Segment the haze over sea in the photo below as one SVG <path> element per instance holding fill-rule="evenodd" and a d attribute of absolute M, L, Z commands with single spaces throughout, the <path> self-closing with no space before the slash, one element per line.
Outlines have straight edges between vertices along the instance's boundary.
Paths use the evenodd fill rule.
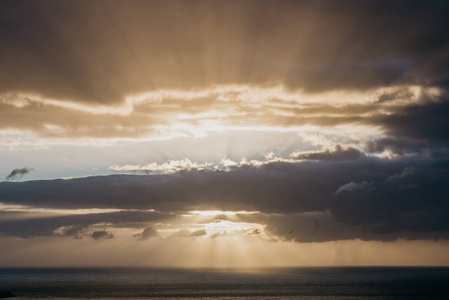
<path fill-rule="evenodd" d="M 141 268 L 0 268 L 0 290 L 10 290 L 19 299 L 42 299 L 46 298 L 65 299 L 93 298 L 98 299 L 136 299 L 147 298 L 170 299 L 192 299 L 196 298 L 207 299 L 306 299 L 310 300 L 321 299 L 402 299 L 447 299 L 449 292 L 447 288 L 449 281 L 449 268 L 385 267 L 341 267 L 337 268 L 282 268 L 260 269 L 183 269 Z"/>

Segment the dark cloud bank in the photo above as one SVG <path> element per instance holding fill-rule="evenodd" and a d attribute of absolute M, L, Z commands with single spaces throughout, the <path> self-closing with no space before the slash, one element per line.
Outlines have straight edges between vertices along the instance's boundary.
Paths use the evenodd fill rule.
<path fill-rule="evenodd" d="M 39 219 L 3 221 L 0 228 L 1 233 L 8 235 L 51 235 L 56 228 L 69 225 L 82 225 L 109 222 L 117 225 L 126 223 L 135 225 L 139 222 L 152 222 L 157 219 L 169 218 L 190 210 L 237 210 L 260 211 L 260 214 L 241 217 L 267 225 L 267 229 L 282 238 L 300 241 L 322 241 L 343 239 L 390 240 L 400 237 L 410 239 L 423 238 L 444 239 L 449 232 L 449 203 L 447 199 L 449 192 L 449 159 L 413 157 L 394 160 L 383 160 L 371 158 L 363 158 L 355 160 L 290 163 L 272 163 L 259 168 L 245 167 L 226 172 L 191 171 L 168 175 L 120 175 L 74 179 L 0 183 L 0 201 L 4 203 L 53 208 L 87 208 L 154 209 L 159 212 L 142 212 L 137 211 L 69 216 Z M 151 234 L 147 229 L 138 238 L 144 239 L 149 238 Z"/>
<path fill-rule="evenodd" d="M 34 218 L 23 219 L 20 212 L 6 211 L 0 213 L 0 235 L 5 235 L 25 237 L 42 236 L 49 236 L 57 234 L 64 236 L 72 236 L 76 238 L 80 238 L 93 234 L 92 225 L 97 224 L 106 228 L 106 224 L 113 224 L 117 227 L 121 226 L 139 228 L 145 227 L 149 223 L 161 220 L 166 220 L 172 218 L 172 215 L 163 213 L 139 211 L 123 211 L 107 213 L 99 213 L 53 216 L 38 216 Z M 16 216 L 16 218 L 5 218 L 8 216 Z M 97 234 L 95 235 L 99 238 L 103 238 Z"/>

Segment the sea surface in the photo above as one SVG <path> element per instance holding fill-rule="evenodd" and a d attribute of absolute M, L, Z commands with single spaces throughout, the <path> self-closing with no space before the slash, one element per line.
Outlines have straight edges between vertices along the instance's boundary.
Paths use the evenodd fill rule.
<path fill-rule="evenodd" d="M 303 299 L 311 300 L 352 299 L 449 299 L 449 268 L 347 267 L 341 268 L 284 268 L 262 269 L 165 269 L 143 268 L 0 268 L 0 290 L 7 290 L 16 295 L 16 299 L 87 299 L 146 299 L 150 298 L 165 299 Z"/>

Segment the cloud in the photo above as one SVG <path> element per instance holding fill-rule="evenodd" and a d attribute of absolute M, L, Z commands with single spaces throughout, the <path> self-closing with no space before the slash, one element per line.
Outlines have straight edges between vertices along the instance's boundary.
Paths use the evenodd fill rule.
<path fill-rule="evenodd" d="M 184 238 L 190 236 L 191 232 L 189 230 L 185 229 L 180 229 L 182 230 L 179 230 L 170 235 L 170 237 L 178 238 L 179 237 Z"/>
<path fill-rule="evenodd" d="M 261 223 L 266 226 L 264 230 L 273 240 L 290 241 L 305 243 L 312 242 L 323 242 L 337 240 L 349 240 L 357 238 L 360 239 L 374 240 L 378 239 L 383 240 L 395 238 L 380 236 L 376 236 L 368 232 L 364 232 L 363 228 L 346 224 L 336 220 L 330 211 L 322 212 L 292 214 L 274 215 L 263 215 L 261 214 L 248 216 L 244 216 L 245 221 Z M 258 234 L 258 230 L 256 232 L 251 234 Z"/>
<path fill-rule="evenodd" d="M 183 238 L 190 237 L 198 237 L 202 236 L 207 235 L 207 233 L 205 229 L 201 229 L 193 231 L 193 232 L 186 229 L 182 229 L 170 235 L 170 237 L 175 237 L 175 238 L 179 237 Z"/>
<path fill-rule="evenodd" d="M 157 230 L 152 227 L 148 227 L 144 229 L 142 233 L 133 235 L 133 236 L 139 238 L 137 239 L 143 241 L 148 239 L 154 237 L 158 236 L 158 234 Z"/>
<path fill-rule="evenodd" d="M 332 161 L 343 160 L 350 160 L 359 159 L 365 157 L 365 154 L 359 150 L 351 147 L 345 149 L 340 145 L 336 145 L 334 149 L 329 149 L 321 151 L 312 152 L 304 153 L 292 154 L 293 157 L 300 160 L 328 160 Z"/>
<path fill-rule="evenodd" d="M 118 159 L 115 155 L 110 169 L 116 172 L 146 172 L 143 176 L 120 175 L 51 180 L 0 183 L 0 205 L 20 205 L 21 209 L 0 211 L 0 235 L 18 237 L 68 236 L 72 237 L 112 238 L 118 227 L 142 231 L 134 237 L 143 240 L 159 235 L 153 224 L 163 220 L 178 221 L 194 210 L 250 211 L 256 213 L 219 216 L 230 220 L 262 225 L 236 234 L 299 242 L 320 242 L 353 239 L 389 241 L 397 239 L 447 239 L 449 231 L 448 179 L 449 169 L 449 89 L 448 53 L 449 1 L 383 1 L 356 1 L 343 7 L 339 1 L 276 1 L 195 2 L 187 7 L 181 2 L 131 1 L 101 1 L 85 2 L 0 1 L 0 145 L 9 145 L 100 144 L 185 138 L 171 154 L 163 149 L 160 160 L 139 161 L 136 154 Z M 197 158 L 212 150 L 195 143 L 195 158 L 184 155 L 184 141 L 190 138 L 215 136 L 207 141 L 219 141 L 219 134 L 236 135 L 243 132 L 269 136 L 264 143 L 244 142 L 253 157 L 234 154 L 230 146 L 211 163 Z M 232 236 L 233 230 L 214 229 L 190 231 L 181 227 L 172 229 L 173 237 Z M 14 169 L 5 179 L 14 181 L 29 173 L 32 168 Z M 120 211 L 82 214 L 77 209 L 111 209 Z M 271 139 L 276 135 L 289 133 L 289 137 Z M 224 47 L 233 49 L 223 54 Z"/>
<path fill-rule="evenodd" d="M 319 208 L 339 185 L 334 186 L 345 177 L 333 178 L 336 167 L 331 167 L 325 175 L 323 168 L 316 168 L 314 164 L 301 164 L 273 163 L 259 167 L 242 167 L 229 172 L 218 171 L 214 172 L 194 171 L 163 175 L 119 175 L 81 178 L 65 180 L 35 181 L 21 183 L 9 182 L 0 183 L 0 201 L 12 204 L 32 205 L 37 207 L 88 208 L 153 209 L 166 212 L 199 210 L 203 209 L 214 208 L 227 211 L 232 210 L 259 210 L 274 211 L 305 210 Z M 313 190 L 313 186 L 319 186 L 323 175 L 328 178 L 330 187 Z M 309 194 L 301 202 L 297 201 L 298 194 L 304 193 Z M 279 198 L 278 203 L 271 202 Z M 32 190 L 33 196 L 29 196 Z"/>
<path fill-rule="evenodd" d="M 431 99 L 423 100 L 424 103 L 401 107 L 396 108 L 391 114 L 384 114 L 375 116 L 369 121 L 381 126 L 385 129 L 384 135 L 368 143 L 367 150 L 377 152 L 386 151 L 390 151 L 398 155 L 448 156 L 447 149 L 449 145 L 449 122 L 445 116 L 449 113 L 449 102 L 447 96 L 443 96 L 436 99 Z"/>
<path fill-rule="evenodd" d="M 251 235 L 259 235 L 263 232 L 259 229 L 257 228 L 252 231 L 247 234 Z"/>
<path fill-rule="evenodd" d="M 202 229 L 198 230 L 191 232 L 189 236 L 192 237 L 198 237 L 203 236 L 207 234 L 206 230 Z"/>
<path fill-rule="evenodd" d="M 186 158 L 181 160 L 172 160 L 167 163 L 157 164 L 159 163 L 152 163 L 145 165 L 135 165 L 115 166 L 111 166 L 110 169 L 117 171 L 131 171 L 135 172 L 137 171 L 141 171 L 148 175 L 151 174 L 166 174 L 175 173 L 180 171 L 195 170 L 213 170 L 221 166 L 218 164 L 192 162 L 190 159 Z"/>
<path fill-rule="evenodd" d="M 188 89 L 182 90 L 158 90 L 127 98 L 125 104 L 117 104 L 109 106 L 96 106 L 80 103 L 67 103 L 51 99 L 43 99 L 35 95 L 11 94 L 0 94 L 0 130 L 7 130 L 13 128 L 21 132 L 47 140 L 60 140 L 85 139 L 91 137 L 110 139 L 115 138 L 126 139 L 155 139 L 193 135 L 194 136 L 203 136 L 210 132 L 221 132 L 227 128 L 231 129 L 246 127 L 250 130 L 262 125 L 271 130 L 286 131 L 290 128 L 307 125 L 324 126 L 331 126 L 364 121 L 360 115 L 389 109 L 380 104 L 374 105 L 367 100 L 366 92 L 349 93 L 341 92 L 337 94 L 329 92 L 318 95 L 307 95 L 301 92 L 289 91 L 281 85 L 270 87 L 262 87 L 247 85 L 224 85 L 222 86 L 210 86 L 196 92 Z M 213 126 L 200 126 L 206 122 Z M 370 92 L 374 98 L 378 92 Z"/>
<path fill-rule="evenodd" d="M 89 236 L 95 240 L 106 239 L 110 239 L 114 238 L 114 236 L 111 232 L 104 230 L 97 230 L 99 231 L 95 231 Z"/>
<path fill-rule="evenodd" d="M 105 213 L 76 214 L 76 211 L 68 215 L 52 215 L 44 211 L 44 215 L 36 214 L 27 215 L 23 218 L 18 217 L 16 212 L 12 211 L 8 212 L 4 212 L 4 216 L 0 221 L 0 235 L 26 237 L 49 236 L 57 235 L 68 236 L 73 236 L 77 238 L 92 234 L 93 225 L 104 227 L 120 227 L 141 228 L 147 226 L 148 223 L 173 218 L 173 215 L 156 212 L 136 211 L 124 211 Z M 7 215 L 13 215 L 14 217 L 8 219 Z"/>
<path fill-rule="evenodd" d="M 77 239 L 82 239 L 83 237 L 84 236 L 89 234 L 90 226 L 88 225 L 73 225 L 71 226 L 65 226 L 61 227 L 56 230 L 55 229 L 55 233 L 61 233 L 61 235 L 66 236 L 72 236 Z"/>
<path fill-rule="evenodd" d="M 343 222 L 332 211 L 324 211 L 324 212 L 285 214 L 278 214 L 274 215 L 260 214 L 248 215 L 242 216 L 242 221 L 257 223 L 264 225 L 264 232 L 271 238 L 270 241 L 289 241 L 303 243 L 316 243 L 341 240 L 352 240 L 357 239 L 367 241 L 394 241 L 398 239 L 416 240 L 417 239 L 449 239 L 449 234 L 447 231 L 421 230 L 405 230 L 398 230 L 398 228 L 393 229 L 391 225 L 392 221 L 386 222 L 378 222 L 374 224 L 366 223 L 362 225 L 356 225 Z M 410 226 L 413 220 L 406 220 L 411 216 L 405 216 L 395 221 L 396 226 Z M 416 221 L 420 218 L 414 215 L 414 220 Z M 387 228 L 388 226 L 391 230 L 381 230 Z"/>
<path fill-rule="evenodd" d="M 402 3 L 382 3 L 372 0 L 352 3 L 343 9 L 336 0 L 324 3 L 313 1 L 284 1 L 274 4 L 270 2 L 254 3 L 250 1 L 197 3 L 189 6 L 189 14 L 179 15 L 181 3 L 150 3 L 131 1 L 126 7 L 119 1 L 96 1 L 94 5 L 81 0 L 68 4 L 6 1 L 0 4 L 4 17 L 0 20 L 2 40 L 0 50 L 0 131 L 12 130 L 47 141 L 105 139 L 166 139 L 175 137 L 206 136 L 209 132 L 240 129 L 293 130 L 300 126 L 330 127 L 348 124 L 362 131 L 369 125 L 376 129 L 380 126 L 394 137 L 408 136 L 394 133 L 397 123 L 411 114 L 432 114 L 425 109 L 421 112 L 401 110 L 397 106 L 407 106 L 423 100 L 421 96 L 447 94 L 449 72 L 443 67 L 449 59 L 446 49 L 449 39 L 446 34 L 448 5 L 445 1 L 418 1 L 409 6 Z M 223 57 L 221 43 L 234 50 Z M 445 126 L 436 126 L 428 132 L 443 132 Z M 109 12 L 108 22 L 102 19 L 105 10 Z M 232 26 L 222 20 L 235 19 Z M 21 136 L 15 142 L 23 144 L 25 139 Z M 374 22 L 360 27 L 367 19 Z M 382 41 L 372 38 L 381 35 Z M 120 36 L 114 28 L 120 28 Z"/>
<path fill-rule="evenodd" d="M 396 100 L 401 100 L 403 99 L 408 100 L 413 97 L 415 96 L 414 93 L 407 88 L 401 88 L 403 89 L 398 89 L 394 91 L 388 91 L 381 94 L 378 98 L 378 102 L 380 103 L 384 102 L 388 102 Z"/>
<path fill-rule="evenodd" d="M 127 95 L 159 87 L 200 89 L 211 84 L 248 84 L 265 85 L 274 82 L 282 82 L 291 89 L 313 91 L 352 89 L 365 89 L 397 82 L 406 83 L 425 81 L 432 85 L 445 85 L 449 73 L 439 66 L 448 58 L 444 48 L 448 40 L 446 33 L 448 5 L 445 1 L 417 1 L 410 5 L 372 1 L 355 2 L 343 9 L 336 0 L 320 3 L 313 1 L 283 1 L 275 5 L 270 2 L 254 3 L 250 1 L 197 3 L 190 5 L 188 14 L 180 14 L 182 2 L 169 3 L 132 1 L 125 6 L 119 1 L 97 1 L 86 9 L 86 1 L 76 1 L 68 4 L 6 1 L 2 3 L 0 9 L 7 17 L 2 18 L 1 77 L 0 91 L 33 91 L 51 98 L 94 103 L 118 103 Z M 221 42 L 235 50 L 223 60 Z M 104 11 L 108 11 L 110 21 L 115 27 L 102 20 Z M 224 21 L 232 18 L 234 22 L 231 26 Z M 120 28 L 121 36 L 112 28 Z M 372 39 L 380 35 L 383 40 Z M 62 15 L 66 22 L 59 22 Z"/>
<path fill-rule="evenodd" d="M 228 234 L 229 233 L 225 230 L 222 232 L 217 232 L 211 235 L 210 238 L 210 239 L 214 239 L 220 237 L 227 236 Z"/>
<path fill-rule="evenodd" d="M 377 239 L 399 237 L 413 239 L 417 237 L 443 238 L 449 230 L 445 220 L 449 214 L 447 176 L 448 163 L 446 158 L 407 157 L 393 160 L 375 158 L 335 161 L 303 161 L 294 163 L 276 162 L 257 167 L 251 166 L 243 167 L 224 172 L 189 171 L 163 175 L 118 175 L 62 180 L 53 180 L 22 182 L 0 182 L 0 202 L 41 207 L 73 209 L 102 207 L 107 208 L 138 210 L 118 212 L 47 218 L 32 220 L 5 220 L 1 222 L 1 233 L 5 235 L 26 236 L 52 235 L 54 230 L 63 226 L 110 223 L 116 226 L 146 227 L 145 222 L 174 218 L 193 210 L 254 211 L 269 215 L 283 215 L 288 221 L 287 214 L 303 214 L 302 220 L 308 215 L 329 211 L 325 221 L 321 217 L 317 227 L 316 218 L 307 219 L 308 232 L 323 232 L 328 224 L 328 235 L 319 239 L 326 240 L 346 238 Z M 289 227 L 285 225 L 284 235 L 293 230 L 296 234 L 302 225 Z M 388 180 L 393 174 L 403 174 L 402 180 Z M 420 169 L 412 175 L 404 176 L 412 172 L 410 168 Z M 308 238 L 296 236 L 294 240 L 303 241 Z M 341 232 L 332 231 L 331 228 L 341 228 Z M 246 218 L 244 214 L 238 214 L 239 219 Z M 157 210 L 153 212 L 139 211 L 150 209 Z"/>
<path fill-rule="evenodd" d="M 364 181 L 360 183 L 352 182 L 345 184 L 339 187 L 335 193 L 337 195 L 344 192 L 350 192 L 363 189 L 373 190 L 375 188 L 374 187 L 373 183 L 369 183 L 366 181 Z"/>
<path fill-rule="evenodd" d="M 410 93 L 394 103 L 375 101 L 379 93 L 394 93 L 396 89 L 404 87 L 380 87 L 373 90 L 359 91 L 324 92 L 317 95 L 287 90 L 284 86 L 262 87 L 247 85 L 208 86 L 201 91 L 181 90 L 158 90 L 128 99 L 125 104 L 95 108 L 88 104 L 64 105 L 55 100 L 33 98 L 34 96 L 0 96 L 0 131 L 14 129 L 21 133 L 20 138 L 14 139 L 14 143 L 22 144 L 31 137 L 53 143 L 92 143 L 89 138 L 101 138 L 103 143 L 126 139 L 140 140 L 157 139 L 172 139 L 178 137 L 202 137 L 225 131 L 234 131 L 301 132 L 310 131 L 324 135 L 328 131 L 332 131 L 333 145 L 337 140 L 341 149 L 333 149 L 335 160 L 340 156 L 356 157 L 361 149 L 354 148 L 353 144 L 370 143 L 370 149 L 374 151 L 382 151 L 382 139 L 406 138 L 414 143 L 421 138 L 421 144 L 436 134 L 429 131 L 428 135 L 416 136 L 422 128 L 406 136 L 408 126 L 417 126 L 413 122 L 416 118 L 425 119 L 436 118 L 443 129 L 446 123 L 438 114 L 444 112 L 448 97 L 445 89 L 418 85 L 405 87 Z M 165 165 L 140 165 L 112 166 L 115 170 L 130 169 L 156 171 L 161 168 L 175 170 L 180 167 L 187 167 L 190 163 L 185 160 L 173 160 Z M 345 145 L 336 139 L 337 136 L 345 136 L 349 143 Z M 16 107 L 16 102 L 21 103 L 24 97 L 30 105 Z M 205 168 L 210 167 L 202 163 L 199 167 Z M 444 134 L 442 130 L 435 127 L 433 131 L 437 130 Z"/>
<path fill-rule="evenodd" d="M 401 173 L 393 174 L 395 175 L 390 176 L 387 180 L 392 181 L 404 178 L 405 177 L 412 175 L 415 173 L 415 168 L 413 167 L 406 167 L 408 168 L 404 168 Z"/>
<path fill-rule="evenodd" d="M 13 180 L 22 178 L 24 176 L 35 169 L 31 168 L 25 167 L 26 168 L 14 169 L 7 177 L 6 175 L 6 180 Z"/>

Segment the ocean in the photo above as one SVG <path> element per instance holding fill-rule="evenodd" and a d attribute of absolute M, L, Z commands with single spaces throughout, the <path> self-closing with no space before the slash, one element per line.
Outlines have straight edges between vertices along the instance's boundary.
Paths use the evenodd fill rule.
<path fill-rule="evenodd" d="M 449 268 L 405 267 L 337 267 L 335 268 L 280 268 L 258 269 L 190 269 L 126 268 L 0 268 L 0 290 L 10 291 L 19 299 L 135 299 L 198 299 L 288 299 L 327 300 L 362 299 L 366 300 L 381 299 L 449 299 Z"/>

